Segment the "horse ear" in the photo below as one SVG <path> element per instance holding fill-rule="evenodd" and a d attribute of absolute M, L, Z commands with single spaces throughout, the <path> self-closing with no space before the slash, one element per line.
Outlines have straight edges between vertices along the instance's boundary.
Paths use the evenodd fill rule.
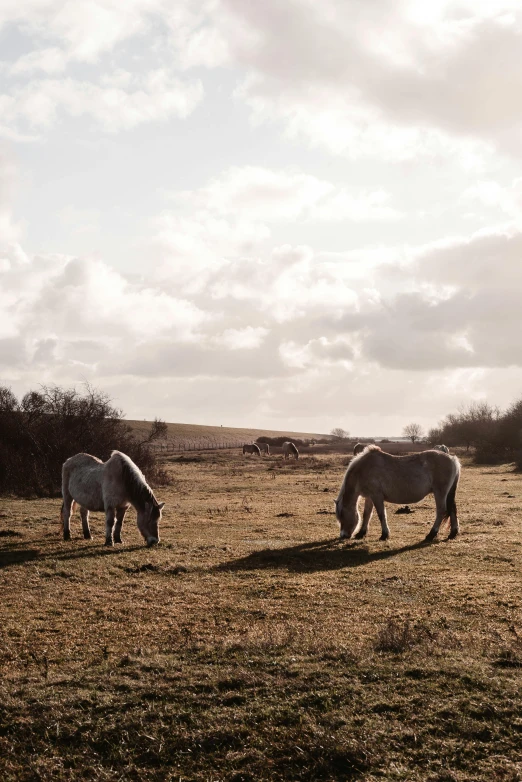
<path fill-rule="evenodd" d="M 158 504 L 158 509 L 161 510 L 162 510 L 165 505 L 165 502 L 162 502 Z"/>

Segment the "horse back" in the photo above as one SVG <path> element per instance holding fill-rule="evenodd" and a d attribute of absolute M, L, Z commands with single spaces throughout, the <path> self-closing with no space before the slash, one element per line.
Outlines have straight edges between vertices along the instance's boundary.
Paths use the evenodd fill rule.
<path fill-rule="evenodd" d="M 104 511 L 102 480 L 104 463 L 96 457 L 85 453 L 79 453 L 65 461 L 62 467 L 62 491 L 64 498 L 67 493 L 80 505 L 91 511 Z"/>

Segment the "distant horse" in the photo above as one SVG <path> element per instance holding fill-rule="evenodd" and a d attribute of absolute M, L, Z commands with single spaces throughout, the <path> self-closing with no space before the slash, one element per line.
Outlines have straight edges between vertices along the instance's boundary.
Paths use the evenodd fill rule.
<path fill-rule="evenodd" d="M 262 454 L 264 454 L 268 456 L 270 455 L 270 451 L 269 444 L 264 442 L 259 442 L 257 444 Z"/>
<path fill-rule="evenodd" d="M 299 452 L 297 448 L 294 443 L 290 441 L 285 441 L 282 446 L 282 450 L 285 460 L 289 458 L 291 454 L 294 455 L 296 460 L 299 458 Z"/>
<path fill-rule="evenodd" d="M 253 443 L 249 444 L 244 444 L 243 447 L 243 454 L 247 453 L 253 455 L 261 456 L 261 452 L 259 447 L 256 443 Z"/>
<path fill-rule="evenodd" d="M 158 527 L 164 502 L 158 503 L 140 470 L 129 457 L 118 451 L 113 451 L 108 461 L 104 463 L 96 457 L 84 453 L 80 453 L 66 460 L 62 468 L 62 488 L 63 502 L 61 512 L 64 540 L 70 540 L 70 521 L 75 505 L 79 504 L 84 538 L 91 539 L 89 524 L 89 511 L 104 511 L 106 516 L 106 531 L 105 545 L 112 546 L 114 529 L 114 543 L 121 543 L 121 529 L 126 512 L 131 504 L 137 510 L 137 527 L 149 547 L 160 541 Z"/>
<path fill-rule="evenodd" d="M 354 447 L 353 453 L 355 454 L 353 455 L 357 455 L 360 453 L 365 449 L 366 445 L 362 443 L 357 443 Z"/>
<path fill-rule="evenodd" d="M 418 502 L 430 493 L 434 494 L 436 506 L 436 519 L 425 540 L 430 541 L 435 538 L 443 521 L 449 517 L 451 525 L 449 538 L 455 538 L 459 532 L 459 527 L 455 497 L 460 475 L 460 464 L 457 457 L 431 450 L 404 456 L 394 456 L 380 450 L 377 446 L 368 445 L 362 453 L 353 458 L 346 472 L 336 502 L 336 515 L 340 525 L 340 537 L 361 539 L 366 536 L 374 505 L 380 520 L 382 531 L 381 540 L 388 540 L 389 534 L 384 501 L 396 504 L 412 504 Z M 359 496 L 363 496 L 365 500 L 362 524 L 357 504 Z"/>
<path fill-rule="evenodd" d="M 446 445 L 442 444 L 438 445 L 433 446 L 433 450 L 436 450 L 445 453 L 449 454 L 449 449 Z"/>

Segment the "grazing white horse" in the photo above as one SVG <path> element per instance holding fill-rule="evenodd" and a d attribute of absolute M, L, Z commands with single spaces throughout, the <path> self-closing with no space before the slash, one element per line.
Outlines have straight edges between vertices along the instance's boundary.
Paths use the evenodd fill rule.
<path fill-rule="evenodd" d="M 268 456 L 270 455 L 270 451 L 269 444 L 264 442 L 257 443 L 261 453 Z"/>
<path fill-rule="evenodd" d="M 96 457 L 84 453 L 80 453 L 66 460 L 62 468 L 62 489 L 63 501 L 61 513 L 64 540 L 70 540 L 70 520 L 75 504 L 79 504 L 84 538 L 91 539 L 89 524 L 89 511 L 104 511 L 106 516 L 106 534 L 105 545 L 111 546 L 115 543 L 121 543 L 121 529 L 126 512 L 131 504 L 137 510 L 137 526 L 148 546 L 158 543 L 160 539 L 158 527 L 164 502 L 158 503 L 140 470 L 129 457 L 118 451 L 113 451 L 108 461 L 104 463 Z"/>
<path fill-rule="evenodd" d="M 294 443 L 290 441 L 285 441 L 282 446 L 282 450 L 285 460 L 289 458 L 293 454 L 296 460 L 299 458 L 299 452 L 297 448 Z"/>
<path fill-rule="evenodd" d="M 380 520 L 382 531 L 381 540 L 388 540 L 389 534 L 384 501 L 396 504 L 412 504 L 418 502 L 430 493 L 434 494 L 436 506 L 436 519 L 426 539 L 430 541 L 435 538 L 443 521 L 449 517 L 451 525 L 449 538 L 455 538 L 459 532 L 459 525 L 455 497 L 460 475 L 460 464 L 457 457 L 432 450 L 404 456 L 394 456 L 380 450 L 377 446 L 369 445 L 357 456 L 353 458 L 345 474 L 338 497 L 335 501 L 337 519 L 340 525 L 340 537 L 361 539 L 366 536 L 374 505 Z M 359 496 L 363 496 L 365 500 L 362 523 L 357 505 Z"/>
<path fill-rule="evenodd" d="M 436 450 L 445 453 L 449 454 L 449 449 L 446 445 L 442 444 L 437 445 L 433 446 L 433 450 Z"/>
<path fill-rule="evenodd" d="M 243 454 L 247 453 L 253 455 L 261 456 L 261 452 L 259 447 L 256 443 L 253 443 L 249 444 L 244 444 L 243 447 Z"/>
<path fill-rule="evenodd" d="M 354 447 L 353 453 L 355 454 L 353 455 L 357 455 L 360 453 L 365 449 L 366 445 L 361 443 L 357 443 Z"/>

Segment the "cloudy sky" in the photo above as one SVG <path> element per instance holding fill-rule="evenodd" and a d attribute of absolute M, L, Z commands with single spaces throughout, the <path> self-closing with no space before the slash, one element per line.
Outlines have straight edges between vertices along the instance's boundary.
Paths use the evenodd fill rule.
<path fill-rule="evenodd" d="M 522 394 L 522 7 L 519 0 L 321 0 L 3 0 L 0 11 L 0 381 L 20 394 L 43 383 L 77 385 L 86 380 L 107 391 L 128 417 L 320 432 L 340 425 L 355 435 L 396 435 L 412 420 L 428 427 L 473 398 L 504 406 Z"/>

